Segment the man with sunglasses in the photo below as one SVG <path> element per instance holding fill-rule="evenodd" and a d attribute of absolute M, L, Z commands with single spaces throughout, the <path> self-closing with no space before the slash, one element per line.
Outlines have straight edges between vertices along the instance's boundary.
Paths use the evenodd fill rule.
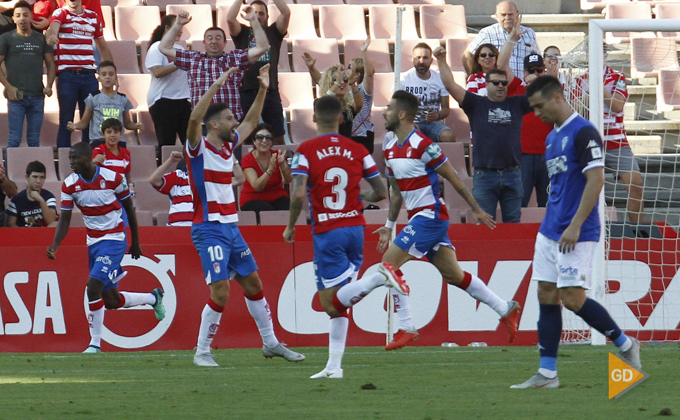
<path fill-rule="evenodd" d="M 508 76 L 504 70 L 492 69 L 486 74 L 487 96 L 484 97 L 468 92 L 454 81 L 450 68 L 446 62 L 446 50 L 439 46 L 433 53 L 438 60 L 442 82 L 469 118 L 474 144 L 473 164 L 475 168 L 473 182 L 473 195 L 485 213 L 496 215 L 496 207 L 500 203 L 503 223 L 519 223 L 523 193 L 520 167 L 522 150 L 520 138 L 523 116 L 531 111 L 527 98 L 523 95 L 508 97 Z"/>

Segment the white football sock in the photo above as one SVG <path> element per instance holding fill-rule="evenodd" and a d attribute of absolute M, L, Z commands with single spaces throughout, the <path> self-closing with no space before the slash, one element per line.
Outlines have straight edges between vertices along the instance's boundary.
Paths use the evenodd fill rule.
<path fill-rule="evenodd" d="M 415 330 L 411 315 L 409 300 L 409 295 L 403 295 L 395 291 L 391 291 L 394 303 L 394 306 L 397 312 L 399 318 L 400 324 L 399 329 L 407 331 Z"/>
<path fill-rule="evenodd" d="M 105 308 L 101 298 L 95 301 L 89 302 L 90 309 L 90 313 L 88 316 L 88 321 L 91 338 L 89 345 L 99 348 L 101 347 L 101 336 L 104 322 Z M 93 307 L 98 307 L 98 309 L 93 309 Z"/>
<path fill-rule="evenodd" d="M 347 307 L 351 307 L 363 299 L 371 291 L 376 288 L 383 285 L 383 275 L 377 272 L 370 275 L 365 276 L 358 280 L 347 284 L 338 290 L 336 296 L 343 305 Z"/>
<path fill-rule="evenodd" d="M 218 312 L 214 310 L 207 304 L 206 304 L 202 312 L 197 345 L 197 353 L 200 354 L 210 353 L 210 347 L 214 337 L 219 327 L 220 320 L 223 312 Z"/>
<path fill-rule="evenodd" d="M 265 298 L 257 300 L 251 300 L 245 297 L 247 307 L 251 315 L 255 321 L 263 341 L 263 344 L 270 348 L 275 347 L 280 343 L 275 335 L 272 321 L 270 308 Z"/>
<path fill-rule="evenodd" d="M 156 305 L 156 297 L 151 293 L 138 293 L 121 291 L 120 294 L 124 297 L 125 301 L 124 305 L 122 307 L 126 308 L 145 304 L 152 305 Z"/>
<path fill-rule="evenodd" d="M 543 368 L 539 368 L 538 373 L 539 373 L 545 377 L 551 379 L 557 377 L 557 371 L 554 371 Z"/>
<path fill-rule="evenodd" d="M 469 295 L 486 304 L 499 314 L 501 316 L 505 315 L 509 308 L 507 301 L 503 300 L 487 287 L 487 285 L 478 277 L 474 275 L 471 275 L 471 281 L 467 289 L 464 289 Z"/>
<path fill-rule="evenodd" d="M 329 328 L 329 356 L 326 369 L 330 371 L 334 371 L 341 368 L 346 342 L 349 320 L 346 316 L 338 316 L 330 319 Z"/>

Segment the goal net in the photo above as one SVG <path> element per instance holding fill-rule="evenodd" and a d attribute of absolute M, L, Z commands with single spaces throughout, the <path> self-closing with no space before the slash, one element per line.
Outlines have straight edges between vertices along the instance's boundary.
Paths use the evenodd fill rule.
<path fill-rule="evenodd" d="M 600 128 L 606 143 L 616 142 L 622 128 L 638 165 L 631 166 L 632 162 L 620 148 L 606 150 L 604 205 L 601 214 L 604 230 L 601 254 L 596 260 L 591 297 L 603 303 L 618 324 L 629 334 L 643 341 L 667 342 L 680 340 L 680 279 L 675 278 L 679 267 L 677 230 L 680 223 L 680 175 L 676 177 L 680 164 L 680 72 L 676 39 L 666 36 L 665 31 L 680 28 L 680 20 L 607 20 L 591 21 L 589 37 L 569 53 L 562 52 L 561 67 L 565 88 L 565 94 L 573 108 Z M 564 311 L 562 342 L 604 344 L 604 337 L 593 331 L 578 317 L 569 311 Z M 605 99 L 603 90 L 620 92 L 612 99 Z M 622 111 L 615 102 L 625 96 Z M 617 31 L 636 31 L 631 33 Z"/>

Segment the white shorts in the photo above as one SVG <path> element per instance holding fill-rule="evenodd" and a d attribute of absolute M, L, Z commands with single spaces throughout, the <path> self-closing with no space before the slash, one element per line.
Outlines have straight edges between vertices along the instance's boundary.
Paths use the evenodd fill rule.
<path fill-rule="evenodd" d="M 536 239 L 533 266 L 532 280 L 556 283 L 557 288 L 578 287 L 585 289 L 591 289 L 592 262 L 597 242 L 590 241 L 577 243 L 574 250 L 565 254 L 560 252 L 558 242 L 548 238 L 539 232 Z"/>

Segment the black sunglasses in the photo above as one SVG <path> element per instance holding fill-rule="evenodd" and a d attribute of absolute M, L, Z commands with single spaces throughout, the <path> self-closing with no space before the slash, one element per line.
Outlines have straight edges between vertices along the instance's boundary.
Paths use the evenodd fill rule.
<path fill-rule="evenodd" d="M 491 81 L 491 82 L 494 86 L 498 86 L 500 85 L 504 86 L 504 87 L 508 85 L 508 81 L 494 80 Z"/>
<path fill-rule="evenodd" d="M 271 135 L 267 135 L 257 134 L 259 135 L 255 135 L 255 139 L 258 140 L 269 140 L 269 141 L 273 140 L 273 136 Z"/>
<path fill-rule="evenodd" d="M 535 67 L 533 68 L 528 68 L 527 71 L 529 74 L 538 73 L 543 73 L 545 72 L 545 68 L 543 67 Z"/>
<path fill-rule="evenodd" d="M 479 56 L 481 58 L 488 58 L 486 57 L 492 58 L 496 57 L 496 54 L 492 52 L 488 52 L 490 53 L 480 53 Z"/>

